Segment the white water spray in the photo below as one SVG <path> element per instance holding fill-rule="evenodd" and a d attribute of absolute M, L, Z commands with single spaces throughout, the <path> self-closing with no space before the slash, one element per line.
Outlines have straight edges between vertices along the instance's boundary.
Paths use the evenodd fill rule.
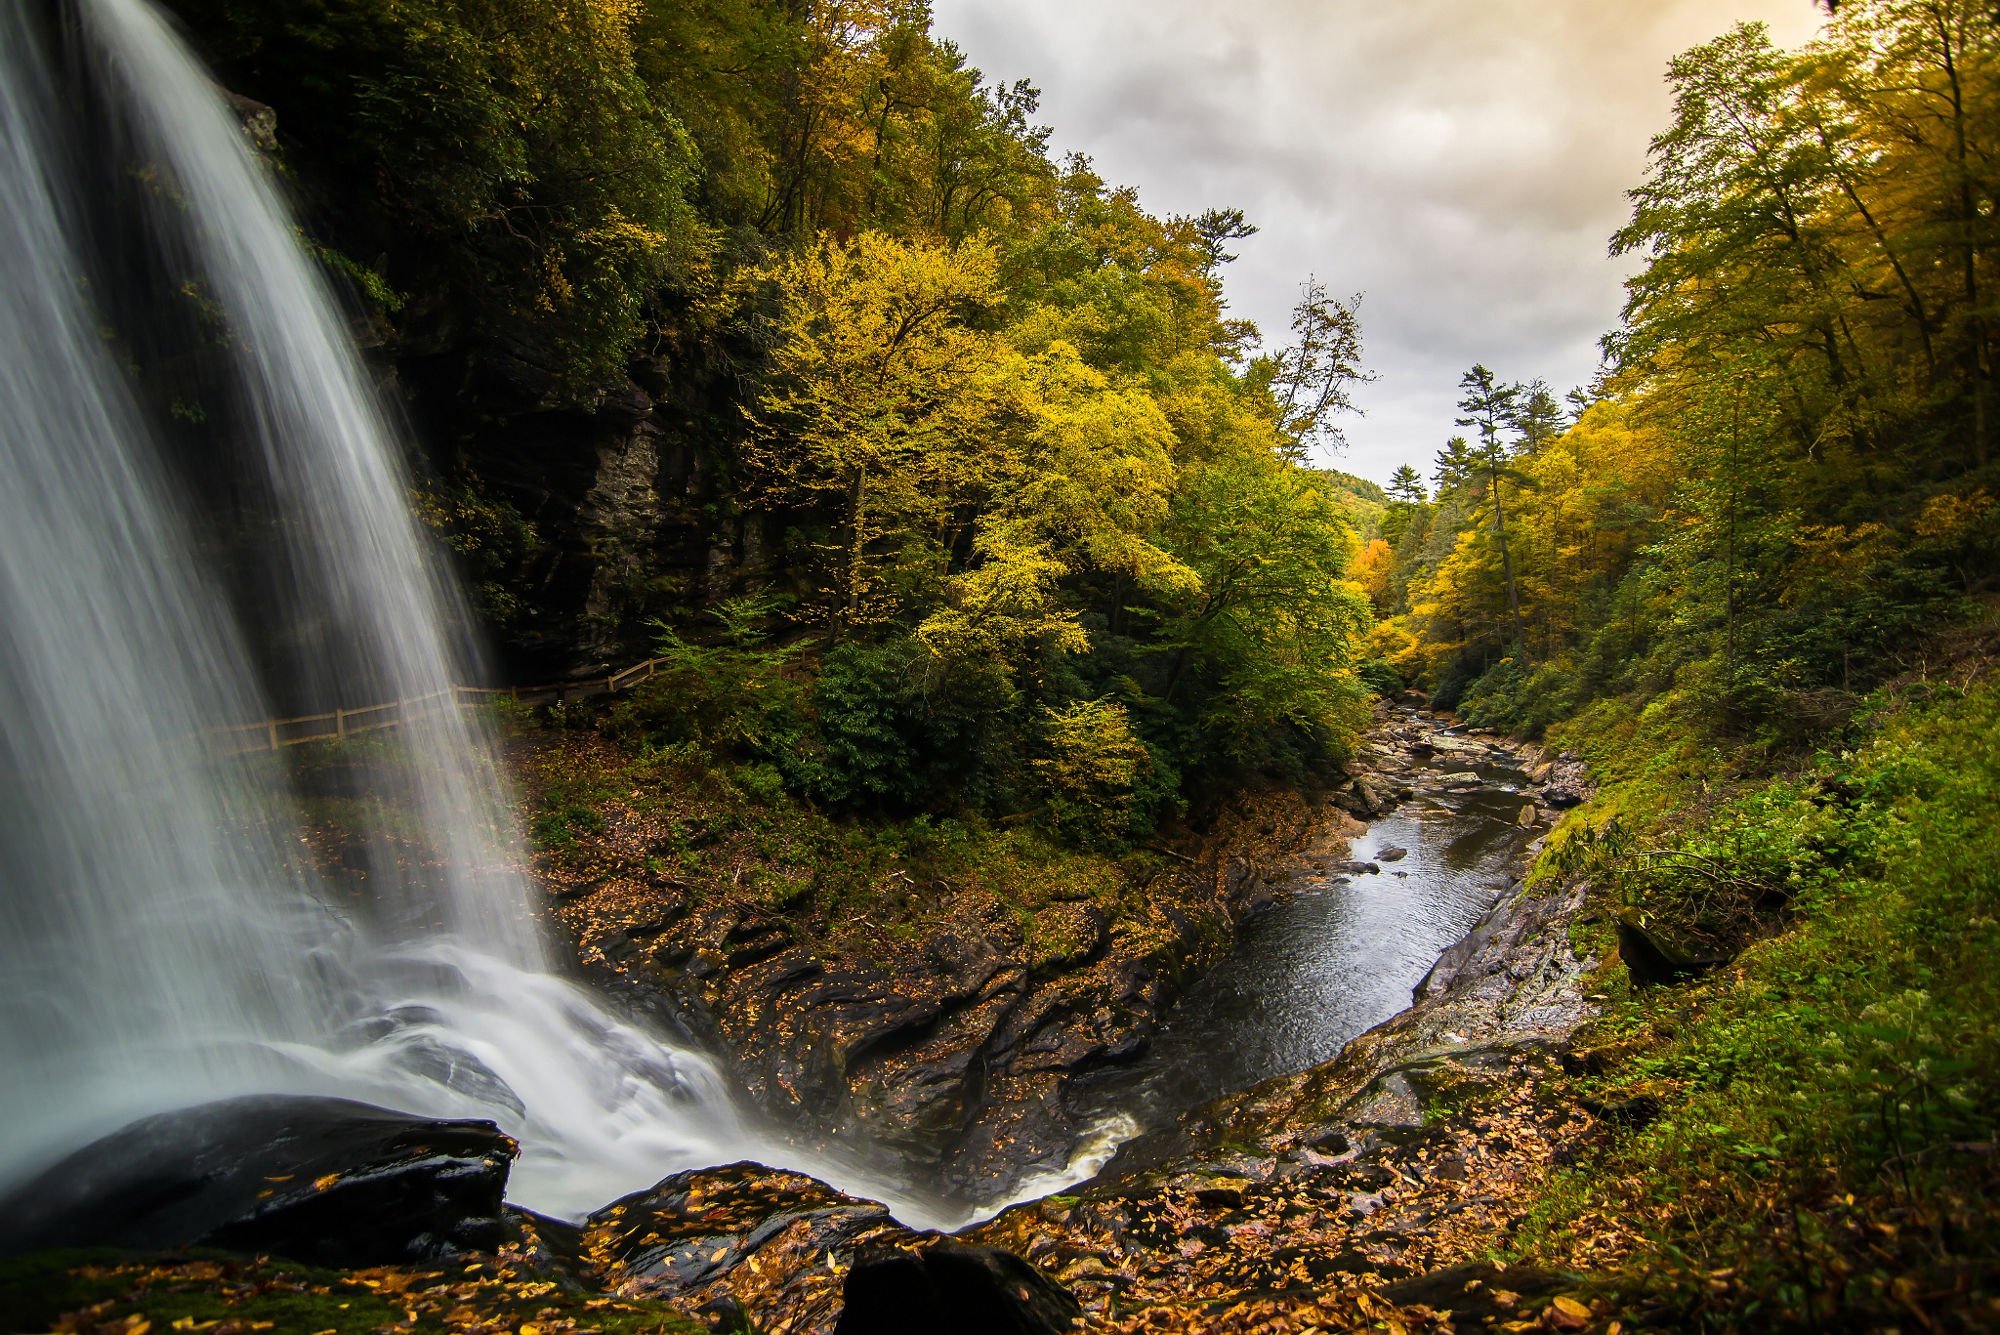
<path fill-rule="evenodd" d="M 594 996 L 553 974 L 489 739 L 456 707 L 420 710 L 386 751 L 380 782 L 410 796 L 417 854 L 373 855 L 365 869 L 370 915 L 341 913 L 338 890 L 301 862 L 295 799 L 277 773 L 206 761 L 198 740 L 216 725 L 269 716 L 274 694 L 344 705 L 433 697 L 465 679 L 464 611 L 410 513 L 400 453 L 332 301 L 257 160 L 200 66 L 147 0 L 82 0 L 56 25 L 38 26 L 21 4 L 0 6 L 0 552 L 0 1186 L 135 1117 L 243 1092 L 335 1094 L 426 1115 L 492 1118 L 524 1143 L 509 1195 L 542 1211 L 574 1216 L 676 1170 L 746 1158 L 785 1163 L 896 1204 L 899 1192 L 777 1146 L 751 1128 L 707 1059 L 613 1014 Z M 112 243 L 143 238 L 150 263 L 222 314 L 238 432 L 255 466 L 257 501 L 282 553 L 256 605 L 284 611 L 283 625 L 247 625 L 192 525 L 186 492 L 108 328 L 101 209 L 79 164 L 110 152 L 144 184 Z M 286 681 L 259 674 L 250 645 L 275 636 L 288 646 Z M 91 117 L 80 116 L 57 49 L 68 45 L 90 95 Z M 901 1200 L 911 1222 L 937 1222 L 921 1203 Z"/>

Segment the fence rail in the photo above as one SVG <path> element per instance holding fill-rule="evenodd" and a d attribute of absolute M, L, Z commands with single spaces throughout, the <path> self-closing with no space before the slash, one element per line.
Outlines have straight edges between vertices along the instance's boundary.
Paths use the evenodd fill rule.
<path fill-rule="evenodd" d="M 207 732 L 224 756 L 277 751 L 283 748 L 317 741 L 340 740 L 403 725 L 439 708 L 481 704 L 500 697 L 531 703 L 558 703 L 612 695 L 632 689 L 655 676 L 664 661 L 657 657 L 608 675 L 543 685 L 490 688 L 459 686 L 414 698 L 313 714 L 219 727 Z"/>

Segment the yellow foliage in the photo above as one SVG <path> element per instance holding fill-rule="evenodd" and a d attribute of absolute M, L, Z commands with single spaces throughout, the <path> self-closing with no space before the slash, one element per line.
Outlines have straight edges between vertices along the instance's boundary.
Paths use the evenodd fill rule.
<path fill-rule="evenodd" d="M 1132 733 L 1125 706 L 1097 699 L 1042 709 L 1042 730 L 1046 754 L 1031 763 L 1049 791 L 1092 807 L 1103 807 L 1126 795 L 1151 763 L 1148 752 Z"/>
<path fill-rule="evenodd" d="M 1350 573 L 1354 582 L 1380 611 L 1388 606 L 1391 579 L 1396 565 L 1393 549 L 1387 541 L 1379 537 L 1370 541 L 1354 559 Z"/>

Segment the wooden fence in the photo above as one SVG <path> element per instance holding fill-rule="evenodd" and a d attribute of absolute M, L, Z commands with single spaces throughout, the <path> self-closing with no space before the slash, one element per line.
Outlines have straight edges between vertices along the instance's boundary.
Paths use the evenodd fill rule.
<path fill-rule="evenodd" d="M 277 751 L 284 747 L 325 740 L 341 740 L 399 726 L 439 709 L 483 704 L 499 696 L 530 703 L 555 703 L 599 697 L 629 690 L 652 678 L 665 660 L 654 658 L 601 678 L 589 678 L 537 686 L 490 688 L 459 686 L 416 698 L 287 718 L 281 718 L 211 729 L 208 735 L 222 755 Z"/>

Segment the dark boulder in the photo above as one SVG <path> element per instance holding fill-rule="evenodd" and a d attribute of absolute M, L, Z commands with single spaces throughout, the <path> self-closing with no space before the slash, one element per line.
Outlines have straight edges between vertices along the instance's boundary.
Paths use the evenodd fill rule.
<path fill-rule="evenodd" d="M 1647 1093 L 1641 1093 L 1631 1097 L 1606 1101 L 1586 1097 L 1579 1100 L 1581 1106 L 1599 1120 L 1636 1130 L 1652 1125 L 1664 1114 L 1665 1105 L 1658 1096 Z"/>
<path fill-rule="evenodd" d="M 348 1267 L 425 1261 L 495 1247 L 509 1234 L 501 1200 L 517 1144 L 488 1121 L 431 1121 L 343 1099 L 253 1095 L 145 1118 L 74 1153 L 0 1202 L 0 1255 L 76 1245 L 155 1251 L 195 1246 L 279 1255 L 311 1264 Z"/>
<path fill-rule="evenodd" d="M 826 1258 L 880 1237 L 914 1237 L 895 1223 L 884 1205 L 847 1195 L 805 1175 L 744 1163 L 674 1174 L 648 1190 L 632 1194 L 593 1213 L 583 1226 L 581 1250 L 590 1258 L 592 1283 L 624 1293 L 697 1305 L 730 1295 L 767 1321 L 792 1298 L 781 1292 L 798 1279 L 826 1276 Z"/>
<path fill-rule="evenodd" d="M 948 1330 L 960 1335 L 1056 1335 L 1070 1330 L 1082 1312 L 1073 1296 L 1012 1252 L 940 1239 L 918 1250 L 891 1247 L 859 1253 L 843 1287 L 844 1307 L 835 1335 L 927 1335 Z"/>
<path fill-rule="evenodd" d="M 1620 914 L 1616 924 L 1619 954 L 1634 984 L 1644 986 L 1668 984 L 1692 979 L 1728 963 L 1727 957 L 1695 956 L 1684 953 L 1640 924 L 1631 914 Z"/>

